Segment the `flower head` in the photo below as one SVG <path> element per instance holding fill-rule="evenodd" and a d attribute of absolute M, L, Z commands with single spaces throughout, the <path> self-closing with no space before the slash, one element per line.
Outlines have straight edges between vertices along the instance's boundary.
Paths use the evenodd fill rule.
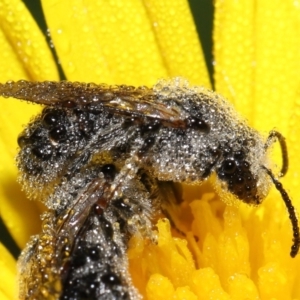
<path fill-rule="evenodd" d="M 200 186 L 181 185 L 183 202 L 169 211 L 182 234 L 171 227 L 166 218 L 157 222 L 158 240 L 157 245 L 136 235 L 131 239 L 128 254 L 133 282 L 147 299 L 244 299 L 298 298 L 300 293 L 297 283 L 300 278 L 298 257 L 291 259 L 289 255 L 292 235 L 290 222 L 283 202 L 278 192 L 274 188 L 260 207 L 238 206 L 226 206 L 219 198 L 212 187 L 214 178 Z M 168 1 L 149 0 L 144 2 L 134 1 L 95 1 L 91 3 L 56 1 L 42 1 L 43 9 L 53 43 L 64 71 L 68 80 L 112 84 L 151 85 L 159 78 L 178 76 L 186 77 L 194 84 L 210 86 L 200 45 L 188 5 L 184 0 Z M 289 192 L 295 207 L 300 210 L 299 173 L 297 163 L 298 146 L 297 139 L 300 131 L 299 112 L 299 27 L 299 4 L 294 1 L 275 1 L 263 0 L 255 5 L 250 1 L 216 1 L 214 20 L 214 77 L 216 90 L 230 100 L 255 128 L 266 133 L 275 127 L 286 137 L 291 163 L 289 173 L 282 182 Z M 0 81 L 24 79 L 37 80 L 58 80 L 55 63 L 42 34 L 21 1 L 17 0 L 10 1 L 2 0 L 0 4 L 0 34 L 2 59 L 0 63 Z M 0 99 L 1 112 L 0 203 L 1 216 L 19 246 L 23 248 L 30 235 L 38 233 L 40 224 L 39 215 L 44 208 L 38 203 L 27 201 L 15 182 L 17 172 L 13 162 L 17 147 L 16 138 L 23 124 L 40 108 L 19 101 Z M 12 299 L 14 291 L 15 262 L 1 245 L 0 254 L 1 299 Z M 280 166 L 280 153 L 274 148 L 274 159 Z"/>

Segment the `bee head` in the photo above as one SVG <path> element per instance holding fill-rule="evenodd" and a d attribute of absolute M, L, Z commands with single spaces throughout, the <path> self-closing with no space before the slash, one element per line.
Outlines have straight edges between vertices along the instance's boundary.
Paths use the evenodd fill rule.
<path fill-rule="evenodd" d="M 226 184 L 226 189 L 234 195 L 239 199 L 248 204 L 253 204 L 257 205 L 261 203 L 262 197 L 262 193 L 259 193 L 258 188 L 258 176 L 254 175 L 251 169 L 251 165 L 247 159 L 243 151 L 236 151 L 222 159 L 220 164 L 217 170 L 217 174 L 219 178 L 222 182 Z"/>
<path fill-rule="evenodd" d="M 293 231 L 293 244 L 290 253 L 291 257 L 295 257 L 299 251 L 300 245 L 300 236 L 298 222 L 294 207 L 287 193 L 279 181 L 268 167 L 261 163 L 258 156 L 255 162 L 248 157 L 242 149 L 238 151 L 225 151 L 219 162 L 217 169 L 216 168 L 217 175 L 221 182 L 226 184 L 226 189 L 239 199 L 248 204 L 252 204 L 257 205 L 261 203 L 266 196 L 272 183 L 279 192 L 287 208 Z M 284 137 L 278 131 L 271 131 L 262 151 L 261 156 L 266 156 L 266 152 L 275 139 L 279 142 L 282 154 L 282 165 L 279 177 L 283 177 L 287 173 L 288 167 L 288 158 L 287 149 Z M 257 166 L 253 167 L 251 164 L 259 162 Z"/>

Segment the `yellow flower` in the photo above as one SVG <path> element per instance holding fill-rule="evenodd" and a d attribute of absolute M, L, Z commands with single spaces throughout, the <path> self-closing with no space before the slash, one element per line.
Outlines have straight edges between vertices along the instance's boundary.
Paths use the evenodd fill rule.
<path fill-rule="evenodd" d="M 150 299 L 300 299 L 300 257 L 292 259 L 289 255 L 292 238 L 291 225 L 283 202 L 279 194 L 274 188 L 261 206 L 252 208 L 242 203 L 239 207 L 225 205 L 214 192 L 209 181 L 199 187 L 183 186 L 183 203 L 172 212 L 178 222 L 180 229 L 186 233 L 186 239 L 171 230 L 167 220 L 161 219 L 157 225 L 159 233 L 157 246 L 135 236 L 131 241 L 128 253 L 133 281 L 143 295 Z M 68 80 L 90 82 L 141 85 L 151 85 L 161 77 L 184 76 L 193 84 L 210 86 L 201 50 L 188 5 L 184 0 L 162 1 L 157 0 L 141 1 L 91 1 L 87 3 L 78 0 L 70 2 L 43 0 L 42 4 L 48 26 L 61 64 Z M 299 131 L 300 43 L 300 7 L 296 1 L 280 1 L 262 0 L 256 3 L 250 1 L 216 0 L 215 5 L 214 28 L 214 77 L 216 90 L 228 98 L 256 129 L 267 132 L 275 127 L 286 137 L 291 161 L 289 173 L 282 182 L 292 198 L 296 208 L 300 211 L 299 171 L 297 163 Z M 16 168 L 13 162 L 17 147 L 16 138 L 22 127 L 39 108 L 19 101 L 1 98 L 0 153 L 0 204 L 1 216 L 18 245 L 23 248 L 31 235 L 39 232 L 41 205 L 27 200 L 16 182 Z M 24 79 L 37 80 L 58 80 L 55 63 L 39 29 L 20 0 L 0 0 L 0 44 L 1 50 L 0 81 Z M 0 299 L 13 299 L 15 292 L 15 262 L 6 249 L 0 246 Z M 274 160 L 280 164 L 280 155 L 275 151 Z"/>

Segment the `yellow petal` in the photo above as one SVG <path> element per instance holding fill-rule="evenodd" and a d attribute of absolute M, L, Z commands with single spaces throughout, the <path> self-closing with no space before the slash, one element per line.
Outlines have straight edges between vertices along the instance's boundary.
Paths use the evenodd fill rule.
<path fill-rule="evenodd" d="M 216 87 L 218 91 L 234 102 L 239 111 L 248 118 L 256 128 L 267 131 L 275 127 L 286 135 L 288 131 L 287 122 L 290 117 L 292 106 L 299 97 L 299 91 L 300 79 L 299 75 L 300 59 L 299 46 L 300 23 L 299 12 L 300 8 L 295 1 L 279 1 L 262 0 L 256 6 L 253 2 L 245 0 L 238 1 L 217 1 L 215 6 L 214 39 L 215 47 L 214 52 L 216 65 L 215 72 Z"/>
<path fill-rule="evenodd" d="M 148 0 L 144 2 L 153 27 L 154 33 L 169 76 L 182 76 L 188 79 L 193 84 L 203 85 L 208 88 L 211 86 L 209 80 L 206 65 L 198 36 L 190 9 L 187 1 L 181 0 L 168 1 L 152 0 Z"/>
<path fill-rule="evenodd" d="M 31 15 L 22 1 L 18 0 L 1 0 L 0 5 L 1 40 L 5 45 L 1 45 L 5 51 L 5 55 L 1 57 L 0 68 L 1 72 L 0 79 L 3 80 L 23 79 L 42 80 L 53 80 L 58 79 L 57 70 L 50 51 L 45 40 L 44 36 L 40 31 L 37 25 Z"/>
<path fill-rule="evenodd" d="M 300 33 L 300 7 L 295 1 L 263 0 L 257 8 L 255 25 L 256 27 L 256 51 L 255 60 L 256 64 L 255 77 L 255 92 L 254 96 L 255 100 L 255 125 L 264 130 L 268 131 L 275 126 L 286 136 L 288 132 L 288 121 L 291 115 L 293 104 L 300 99 L 299 91 L 300 81 L 300 55 L 299 51 L 300 43 L 299 37 Z"/>
<path fill-rule="evenodd" d="M 48 25 L 57 51 L 68 79 L 73 80 L 102 82 L 122 84 L 145 85 L 153 85 L 159 78 L 177 75 L 188 76 L 193 82 L 202 83 L 208 86 L 208 78 L 201 49 L 189 9 L 186 1 L 179 0 L 161 5 L 159 1 L 149 1 L 145 2 L 134 0 L 121 2 L 113 1 L 99 1 L 85 2 L 81 0 L 73 1 L 43 1 L 43 7 L 45 11 Z"/>
<path fill-rule="evenodd" d="M 288 147 L 290 162 L 289 171 L 287 177 L 289 178 L 283 183 L 287 184 L 293 200 L 293 202 L 297 201 L 298 214 L 299 216 L 300 208 L 300 174 L 299 169 L 300 171 L 299 161 L 300 145 L 299 141 L 300 133 L 300 100 L 296 99 L 291 115 L 288 121 L 288 132 L 287 139 Z"/>
<path fill-rule="evenodd" d="M 246 117 L 252 120 L 253 116 L 253 82 L 255 45 L 254 42 L 254 25 L 253 21 L 255 10 L 254 2 L 245 0 L 239 1 L 230 0 L 228 1 L 217 0 L 215 3 L 214 26 L 214 33 L 213 37 L 214 43 L 214 57 L 215 61 L 214 70 L 215 87 L 218 92 L 234 103 L 237 109 Z"/>
<path fill-rule="evenodd" d="M 89 81 L 123 84 L 153 84 L 159 76 L 164 78 L 167 74 L 147 16 L 145 8 L 141 1 L 133 0 L 120 2 L 116 1 L 63 1 L 47 0 L 42 2 L 50 32 L 68 80 Z"/>
<path fill-rule="evenodd" d="M 20 61 L 18 59 L 17 53 L 15 53 L 13 47 L 9 42 L 5 35 L 4 31 L 3 31 L 0 26 L 0 49 L 1 53 L 0 68 L 0 76 L 1 82 L 4 82 L 10 79 L 17 79 L 28 78 L 28 76 Z"/>
<path fill-rule="evenodd" d="M 2 291 L 0 289 L 0 299 L 5 300 L 11 300 L 14 298 L 6 296 L 6 294 Z"/>
<path fill-rule="evenodd" d="M 0 243 L 0 283 L 1 281 L 0 290 L 0 299 L 14 299 L 17 293 L 16 290 L 16 262 L 6 248 Z"/>

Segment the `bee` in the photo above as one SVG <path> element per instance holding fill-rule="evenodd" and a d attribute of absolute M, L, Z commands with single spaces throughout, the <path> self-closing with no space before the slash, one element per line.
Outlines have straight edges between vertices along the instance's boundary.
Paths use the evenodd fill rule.
<path fill-rule="evenodd" d="M 162 187 L 174 182 L 199 183 L 216 173 L 216 190 L 228 199 L 235 198 L 252 205 L 259 205 L 267 195 L 272 185 L 279 191 L 289 213 L 293 231 L 293 243 L 290 255 L 296 257 L 300 243 L 298 222 L 294 208 L 288 195 L 272 171 L 267 151 L 276 139 L 281 147 L 283 161 L 280 176 L 284 176 L 288 168 L 287 149 L 284 138 L 278 131 L 272 131 L 266 139 L 243 120 L 223 97 L 202 87 L 191 86 L 182 77 L 169 80 L 160 80 L 153 88 L 73 82 L 34 82 L 22 81 L 0 84 L 0 95 L 25 100 L 45 106 L 42 112 L 25 129 L 18 139 L 20 151 L 17 157 L 17 165 L 20 171 L 20 180 L 29 197 L 42 201 L 49 210 L 42 215 L 42 232 L 32 238 L 19 258 L 20 286 L 20 299 L 141 299 L 140 295 L 131 282 L 126 253 L 128 242 L 132 235 L 138 233 L 147 238 L 154 239 L 152 231 L 152 221 L 166 210 L 171 198 Z"/>

